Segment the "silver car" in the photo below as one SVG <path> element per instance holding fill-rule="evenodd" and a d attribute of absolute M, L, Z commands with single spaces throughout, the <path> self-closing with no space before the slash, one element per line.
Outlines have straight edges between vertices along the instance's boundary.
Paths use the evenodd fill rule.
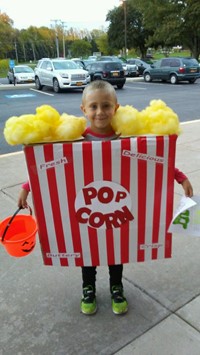
<path fill-rule="evenodd" d="M 35 69 L 35 84 L 37 90 L 42 90 L 43 86 L 53 87 L 54 92 L 58 93 L 63 89 L 84 89 L 86 85 L 90 82 L 90 76 L 87 70 L 79 68 L 77 64 L 73 61 L 60 58 L 54 59 L 44 58 L 39 61 Z"/>
<path fill-rule="evenodd" d="M 34 70 L 30 67 L 27 65 L 17 65 L 12 68 L 10 68 L 7 74 L 7 77 L 8 81 L 10 84 L 14 83 L 30 83 L 35 81 L 35 77 Z"/>

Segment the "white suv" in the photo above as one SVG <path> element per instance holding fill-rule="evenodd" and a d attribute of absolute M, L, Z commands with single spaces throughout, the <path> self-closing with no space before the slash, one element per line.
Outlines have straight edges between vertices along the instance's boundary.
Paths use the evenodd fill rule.
<path fill-rule="evenodd" d="M 37 90 L 42 90 L 43 86 L 53 87 L 54 92 L 58 93 L 63 89 L 83 89 L 90 81 L 90 77 L 89 73 L 85 70 L 79 68 L 72 60 L 68 60 L 59 58 L 60 59 L 54 59 L 44 58 L 39 60 L 37 65 L 35 69 L 35 85 Z"/>

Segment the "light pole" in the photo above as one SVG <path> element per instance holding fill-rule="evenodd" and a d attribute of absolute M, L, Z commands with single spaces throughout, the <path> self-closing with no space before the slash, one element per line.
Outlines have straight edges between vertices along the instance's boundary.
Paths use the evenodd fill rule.
<path fill-rule="evenodd" d="M 65 58 L 65 30 L 66 22 L 61 21 L 63 34 L 63 58 Z"/>
<path fill-rule="evenodd" d="M 57 23 L 61 20 L 52 20 L 50 21 L 55 23 L 54 30 L 55 30 L 56 42 L 56 46 L 57 56 L 59 59 L 59 43 L 58 38 Z"/>
<path fill-rule="evenodd" d="M 123 0 L 124 14 L 124 37 L 125 53 L 125 59 L 127 55 L 127 1 L 125 0 Z"/>

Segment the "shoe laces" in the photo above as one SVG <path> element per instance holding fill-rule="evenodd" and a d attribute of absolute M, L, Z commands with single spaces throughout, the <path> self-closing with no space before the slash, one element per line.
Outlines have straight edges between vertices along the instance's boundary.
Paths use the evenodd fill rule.
<path fill-rule="evenodd" d="M 113 286 L 112 289 L 112 299 L 115 300 L 113 301 L 117 303 L 121 303 L 125 301 L 126 301 L 126 299 L 123 294 L 123 290 L 122 286 Z"/>
<path fill-rule="evenodd" d="M 83 299 L 81 299 L 85 302 L 83 303 L 91 303 L 93 302 L 95 298 L 95 294 L 92 286 L 88 286 L 84 288 L 83 289 Z"/>

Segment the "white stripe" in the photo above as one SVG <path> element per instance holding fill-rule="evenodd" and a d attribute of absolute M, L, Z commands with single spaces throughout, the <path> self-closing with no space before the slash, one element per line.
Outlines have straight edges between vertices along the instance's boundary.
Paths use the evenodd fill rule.
<path fill-rule="evenodd" d="M 75 179 L 76 197 L 78 193 L 84 186 L 84 175 L 83 164 L 82 143 L 78 142 L 80 143 L 73 144 L 73 152 L 74 172 Z M 81 237 L 82 250 L 83 254 L 83 261 L 85 266 L 91 266 L 92 264 L 88 234 L 88 229 L 87 225 L 83 224 L 81 226 L 79 225 Z M 87 167 L 87 161 L 85 164 L 86 164 Z"/>
<path fill-rule="evenodd" d="M 111 149 L 112 157 L 112 168 L 111 166 L 112 172 L 112 181 L 116 183 L 121 184 L 121 140 L 112 140 L 111 143 L 112 151 Z M 121 233 L 120 232 L 120 228 L 115 228 L 113 231 L 113 238 L 114 252 L 115 264 L 120 264 L 121 262 L 121 253 L 120 242 L 121 238 L 120 237 Z"/>
<path fill-rule="evenodd" d="M 165 247 L 159 247 L 158 250 L 158 259 L 161 259 L 165 257 L 165 251 L 166 231 L 166 217 L 167 209 L 166 211 L 167 192 L 167 188 L 168 168 L 169 148 L 169 138 L 168 136 L 164 136 L 164 158 L 166 163 L 164 164 L 163 169 L 163 177 L 162 186 L 161 205 L 160 217 L 159 234 L 159 244 L 161 244 Z"/>
<path fill-rule="evenodd" d="M 94 181 L 103 180 L 103 171 L 102 152 L 102 143 L 104 143 L 100 141 L 96 142 L 92 141 L 93 161 L 93 167 Z M 106 235 L 105 230 L 98 230 L 97 228 L 97 233 L 99 252 L 99 257 L 100 265 L 107 265 L 108 263 L 107 254 Z"/>
<path fill-rule="evenodd" d="M 40 146 L 35 146 L 34 148 L 34 152 L 36 161 L 36 165 L 40 187 L 42 198 L 43 208 L 44 212 L 48 238 L 50 247 L 50 252 L 57 253 L 58 253 L 58 248 L 56 240 L 56 236 L 55 229 L 53 221 L 53 215 L 51 205 L 50 194 L 46 171 L 46 170 L 37 169 L 39 165 L 44 163 L 45 160 L 43 147 L 42 145 Z M 60 260 L 57 258 L 52 258 L 52 261 L 53 265 L 60 265 Z M 41 220 L 40 223 L 42 223 Z"/>
<path fill-rule="evenodd" d="M 135 262 L 137 261 L 138 237 L 138 207 L 137 209 L 138 203 L 138 170 L 137 159 L 126 158 L 126 159 L 130 159 L 131 166 L 130 167 L 130 191 L 132 202 L 132 207 L 131 211 L 134 217 L 134 220 L 130 222 L 129 226 L 130 226 L 129 248 L 129 262 Z M 137 153 L 138 149 L 137 148 L 137 139 L 133 138 L 131 140 L 131 152 Z"/>
<path fill-rule="evenodd" d="M 145 244 L 150 245 L 152 244 L 153 230 L 153 226 L 154 204 L 154 197 L 156 192 L 155 187 L 155 169 L 156 165 L 154 161 L 148 160 L 147 161 L 147 175 L 146 179 L 147 183 L 146 207 L 146 215 L 145 220 L 146 218 L 145 229 Z M 147 137 L 147 154 L 151 156 L 156 157 L 156 138 L 152 137 Z M 150 248 L 145 248 L 144 251 L 145 255 L 144 260 L 151 260 L 152 258 L 152 249 Z"/>

